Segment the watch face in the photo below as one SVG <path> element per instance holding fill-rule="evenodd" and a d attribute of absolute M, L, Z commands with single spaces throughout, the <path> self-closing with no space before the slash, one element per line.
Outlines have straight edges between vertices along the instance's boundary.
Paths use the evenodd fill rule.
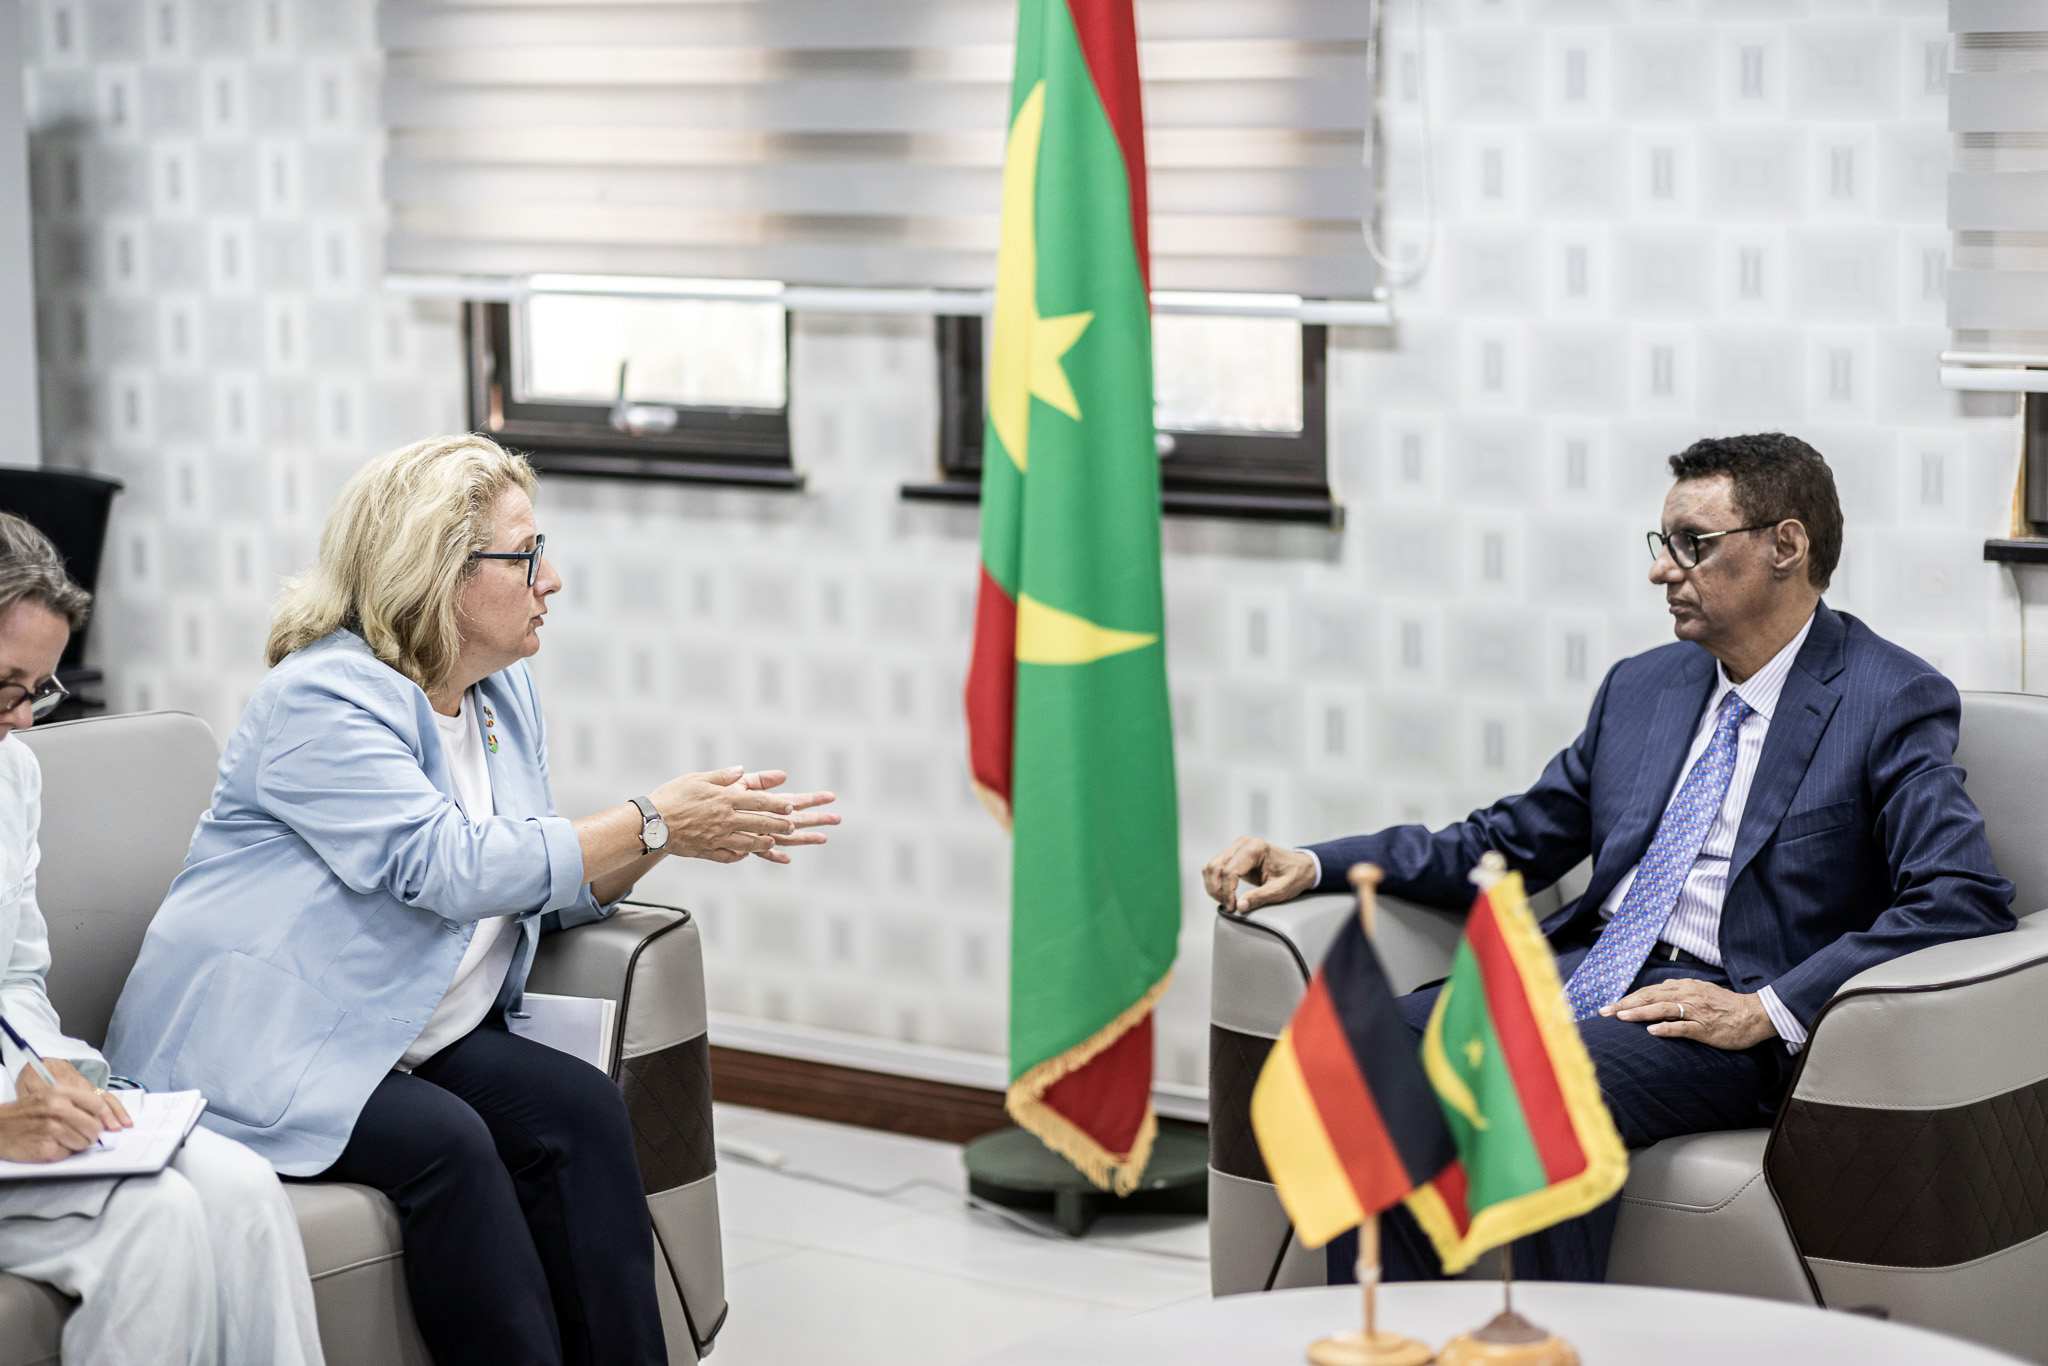
<path fill-rule="evenodd" d="M 668 840 L 669 832 L 664 820 L 657 816 L 646 820 L 643 825 L 642 840 L 645 847 L 651 850 L 663 848 Z"/>

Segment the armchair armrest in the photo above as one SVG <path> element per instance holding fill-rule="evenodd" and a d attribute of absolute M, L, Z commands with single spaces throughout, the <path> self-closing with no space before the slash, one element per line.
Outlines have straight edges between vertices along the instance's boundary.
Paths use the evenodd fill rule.
<path fill-rule="evenodd" d="M 1846 982 L 1817 1018 L 1794 1094 L 1803 1101 L 1834 1105 L 1927 1108 L 1968 1104 L 2042 1080 L 2048 1073 L 2048 910 L 2023 917 L 2012 931 L 1932 946 L 1866 970 Z"/>
<path fill-rule="evenodd" d="M 615 999 L 614 1075 L 624 1096 L 660 1255 L 671 1274 L 666 1287 L 658 1275 L 656 1287 L 664 1292 L 664 1320 L 673 1350 L 685 1325 L 696 1357 L 708 1352 L 726 1314 L 716 1189 L 711 1077 L 701 942 L 696 924 L 686 909 L 626 900 L 607 918 L 543 935 L 528 982 L 533 991 Z"/>
<path fill-rule="evenodd" d="M 1907 991 L 1940 989 L 2003 973 L 2048 958 L 2048 911 L 2038 911 L 2020 918 L 2013 930 L 1935 945 L 1868 968 L 1845 982 L 1836 994 L 1836 1000 L 1865 991 Z"/>
<path fill-rule="evenodd" d="M 542 936 L 528 983 L 533 990 L 563 995 L 610 998 L 617 1002 L 613 1055 L 621 1071 L 627 1062 L 704 1036 L 707 1028 L 701 944 L 693 919 L 684 909 L 626 900 L 607 918 Z"/>
<path fill-rule="evenodd" d="M 1269 1039 L 1278 1037 L 1306 989 L 1307 984 L 1347 915 L 1355 914 L 1355 900 L 1349 894 L 1313 897 L 1241 915 L 1219 910 L 1214 928 L 1211 1023 Z M 1445 976 L 1462 930 L 1462 914 L 1446 912 L 1391 896 L 1379 896 L 1376 948 L 1397 995 Z"/>

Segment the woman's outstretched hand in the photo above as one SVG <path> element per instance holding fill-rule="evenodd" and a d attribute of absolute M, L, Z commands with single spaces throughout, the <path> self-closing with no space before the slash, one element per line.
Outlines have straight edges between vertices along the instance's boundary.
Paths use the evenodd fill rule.
<path fill-rule="evenodd" d="M 774 849 L 776 838 L 794 834 L 796 807 L 789 797 L 747 785 L 743 767 L 734 766 L 720 770 L 682 775 L 654 789 L 648 796 L 669 828 L 665 853 L 726 863 Z"/>
<path fill-rule="evenodd" d="M 824 843 L 827 837 L 819 827 L 839 824 L 839 815 L 815 810 L 835 800 L 830 792 L 782 793 L 773 791 L 788 779 L 782 771 L 747 772 L 740 765 L 712 772 L 684 775 L 656 789 L 650 797 L 670 829 L 667 852 L 729 864 L 752 853 L 772 862 L 788 863 L 783 847 Z"/>
<path fill-rule="evenodd" d="M 826 843 L 824 828 L 841 823 L 839 815 L 818 809 L 836 800 L 832 792 L 781 793 L 775 790 L 788 780 L 782 771 L 750 772 L 735 766 L 710 772 L 681 775 L 647 794 L 669 829 L 667 842 L 657 855 L 644 852 L 641 843 L 642 819 L 636 808 L 628 803 L 575 821 L 584 864 L 584 879 L 602 904 L 627 896 L 639 878 L 663 855 L 697 858 L 731 864 L 751 855 L 776 863 L 789 863 L 786 848 Z"/>
<path fill-rule="evenodd" d="M 774 837 L 774 847 L 755 851 L 756 856 L 768 861 L 786 864 L 790 862 L 789 856 L 781 851 L 783 847 L 825 844 L 828 837 L 820 827 L 840 824 L 839 814 L 815 810 L 836 800 L 834 793 L 827 791 L 782 794 L 791 805 L 790 819 L 794 829 L 788 834 Z M 778 788 L 787 781 L 787 774 L 778 770 L 744 773 L 742 782 L 750 790 L 765 792 Z"/>

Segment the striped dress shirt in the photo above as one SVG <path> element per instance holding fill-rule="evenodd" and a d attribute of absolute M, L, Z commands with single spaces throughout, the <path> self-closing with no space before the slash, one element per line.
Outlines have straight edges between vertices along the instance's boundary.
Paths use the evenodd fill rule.
<path fill-rule="evenodd" d="M 1791 668 L 1813 625 L 1811 616 L 1794 637 L 1758 671 L 1740 684 L 1732 683 L 1724 669 L 1716 665 L 1717 685 L 1707 700 L 1690 747 L 1667 801 L 1667 808 L 1709 742 L 1721 700 L 1732 688 L 1752 710 L 1739 729 L 1736 762 L 1722 806 L 1707 832 L 1697 858 L 1684 883 L 1659 940 L 1720 966 L 1719 927 L 1730 865 L 1742 817 L 1777 702 Z M 1807 1041 L 1806 1032 L 1768 985 L 1758 996 L 1780 1038 L 1795 1052 Z M 1621 906 L 1638 871 L 1633 867 L 1615 886 L 1599 909 L 1603 919 L 1611 919 Z"/>

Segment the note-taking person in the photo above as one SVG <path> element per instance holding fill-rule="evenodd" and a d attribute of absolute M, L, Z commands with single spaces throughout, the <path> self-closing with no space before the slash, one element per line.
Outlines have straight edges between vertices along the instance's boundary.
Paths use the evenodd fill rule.
<path fill-rule="evenodd" d="M 1818 452 L 1791 435 L 1771 434 L 1699 441 L 1669 461 L 1674 480 L 1651 540 L 1650 581 L 1662 590 L 1678 641 L 1616 663 L 1596 693 L 1583 734 L 1550 762 L 1532 788 L 1437 831 L 1411 825 L 1295 850 L 1241 838 L 1204 867 L 1205 889 L 1227 908 L 1244 911 L 1311 891 L 1339 891 L 1353 862 L 1380 864 L 1386 892 L 1450 909 L 1471 903 L 1467 874 L 1487 851 L 1497 851 L 1539 889 L 1591 858 L 1586 892 L 1544 922 L 1565 993 L 1624 1141 L 1636 1149 L 1679 1134 L 1768 1125 L 1821 1007 L 1855 973 L 1925 946 L 2011 929 L 2011 885 L 1995 868 L 1983 823 L 1954 762 L 1960 711 L 1958 690 L 1936 669 L 1820 600 L 1841 553 L 1843 522 L 1831 472 Z M 1516 1269 L 1558 1279 L 1603 1279 L 1617 1206 L 1613 1203 L 1517 1244 Z M 1410 1220 L 1389 1219 L 1385 1261 L 1391 1277 L 1433 1275 L 1437 1263 Z M 1402 1010 L 1419 1039 L 1437 989 L 1404 997 Z"/>
<path fill-rule="evenodd" d="M 47 1283 L 79 1301 L 62 1330 L 65 1362 L 318 1366 L 323 1361 L 299 1230 L 276 1176 L 264 1160 L 230 1138 L 195 1130 L 168 1168 L 155 1176 L 0 1182 L 0 1269 Z M 90 1044 L 66 1035 L 44 985 L 51 958 L 37 891 L 41 772 L 33 752 L 12 733 L 30 726 L 64 696 L 53 676 L 68 637 L 85 620 L 89 597 L 66 577 L 62 559 L 39 532 L 17 517 L 0 512 L 0 1016 L 10 1028 L 0 1035 L 0 1160 L 42 1165 L 90 1148 L 103 1132 L 130 1124 L 117 1092 L 107 1092 L 108 1064 Z"/>
<path fill-rule="evenodd" d="M 204 1122 L 249 1144 L 287 1174 L 361 1183 L 387 1192 L 398 1207 L 412 1311 L 438 1364 L 666 1363 L 655 1291 L 653 1231 L 620 1090 L 594 1066 L 509 1031 L 542 930 L 596 921 L 662 856 L 788 861 L 778 846 L 822 842 L 831 793 L 776 794 L 780 772 L 685 774 L 577 821 L 557 815 L 550 794 L 543 714 L 526 659 L 537 651 L 550 598 L 563 586 L 535 521 L 531 468 L 481 436 L 426 440 L 370 462 L 347 484 L 326 523 L 316 567 L 288 586 L 274 617 L 268 673 L 224 749 L 213 799 L 115 1009 L 107 1050 L 123 1072 L 151 1085 L 201 1086 L 211 1102 Z"/>

